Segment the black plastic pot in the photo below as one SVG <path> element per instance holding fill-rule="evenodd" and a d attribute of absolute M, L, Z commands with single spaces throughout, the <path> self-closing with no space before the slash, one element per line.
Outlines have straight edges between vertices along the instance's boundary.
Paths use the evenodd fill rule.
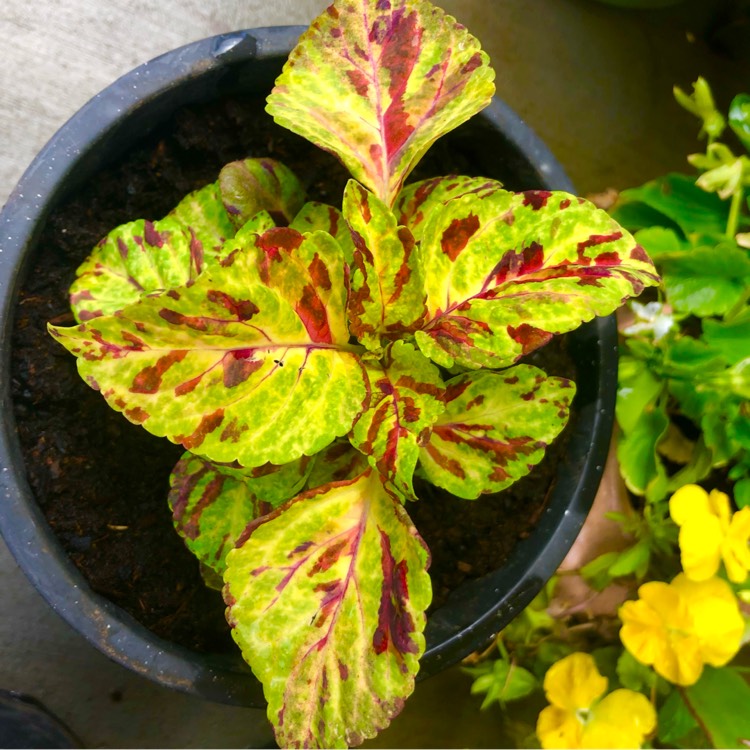
<path fill-rule="evenodd" d="M 15 428 L 9 381 L 11 331 L 18 294 L 48 215 L 73 190 L 129 148 L 181 106 L 211 100 L 220 94 L 239 92 L 266 94 L 301 30 L 295 26 L 244 31 L 202 40 L 161 56 L 124 76 L 83 107 L 50 141 L 29 168 L 0 215 L 1 387 L 3 423 L 0 435 L 0 530 L 21 568 L 53 608 L 96 647 L 116 661 L 164 685 L 221 702 L 250 706 L 264 705 L 261 688 L 240 657 L 197 653 L 161 640 L 108 600 L 92 591 L 53 535 L 28 485 Z M 517 546 L 509 560 L 495 572 L 454 592 L 446 604 L 429 617 L 426 650 L 419 677 L 430 676 L 483 645 L 530 602 L 556 569 L 576 537 L 593 500 L 605 460 L 613 419 L 616 379 L 616 332 L 613 318 L 595 320 L 569 336 L 569 347 L 576 361 L 578 389 L 568 451 L 552 493 L 533 532 Z M 481 165 L 485 176 L 500 177 L 511 189 L 540 188 L 572 190 L 571 183 L 548 149 L 506 105 L 496 100 L 482 113 L 469 138 L 457 131 L 453 142 Z"/>

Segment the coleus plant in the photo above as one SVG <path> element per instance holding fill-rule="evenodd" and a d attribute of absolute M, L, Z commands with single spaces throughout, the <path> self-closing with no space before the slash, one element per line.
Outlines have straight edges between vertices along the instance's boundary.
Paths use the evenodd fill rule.
<path fill-rule="evenodd" d="M 501 490 L 529 472 L 566 423 L 575 385 L 517 360 L 559 334 L 614 309 L 657 279 L 646 253 L 607 214 L 573 195 L 543 191 L 509 193 L 495 180 L 453 176 L 403 186 L 405 179 L 433 142 L 487 105 L 495 89 L 489 59 L 465 28 L 425 0 L 336 0 L 301 37 L 267 101 L 274 120 L 336 155 L 352 174 L 341 209 L 305 200 L 303 187 L 288 169 L 271 159 L 250 159 L 225 166 L 217 182 L 189 195 L 164 220 L 131 222 L 110 232 L 79 269 L 70 296 L 78 326 L 49 330 L 77 359 L 81 376 L 128 419 L 188 450 L 173 470 L 169 500 L 177 529 L 199 559 L 207 582 L 222 586 L 233 636 L 265 690 L 269 714 L 281 746 L 340 746 L 356 744 L 389 724 L 411 691 L 424 645 L 425 612 L 430 602 L 429 553 L 407 514 L 415 473 L 465 500 Z"/>

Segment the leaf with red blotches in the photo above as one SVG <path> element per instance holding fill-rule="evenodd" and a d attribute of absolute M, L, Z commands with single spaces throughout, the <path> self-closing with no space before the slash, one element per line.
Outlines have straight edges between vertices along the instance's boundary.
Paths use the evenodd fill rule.
<path fill-rule="evenodd" d="M 340 211 L 336 208 L 323 203 L 313 201 L 305 204 L 288 226 L 304 234 L 315 231 L 324 231 L 336 238 L 343 251 L 346 262 L 351 265 L 354 254 L 354 247 L 349 228 Z"/>
<path fill-rule="evenodd" d="M 311 24 L 294 48 L 268 100 L 267 110 L 278 123 L 338 156 L 354 177 L 374 192 L 386 205 L 391 206 L 406 177 L 435 140 L 488 105 L 494 92 L 494 73 L 477 40 L 452 18 L 425 0 L 337 0 Z"/>
<path fill-rule="evenodd" d="M 370 396 L 367 407 L 355 423 L 350 435 L 351 443 L 367 456 L 369 463 L 381 473 L 387 489 L 402 499 L 416 499 L 412 484 L 412 479 L 421 448 L 428 441 L 431 426 L 444 410 L 445 387 L 437 367 L 411 345 L 398 340 L 387 349 L 383 361 L 376 366 L 368 366 Z"/>
<path fill-rule="evenodd" d="M 183 285 L 197 278 L 204 266 L 204 246 L 188 228 L 172 216 L 156 222 L 138 220 L 118 227 L 101 240 L 83 264 L 77 269 L 76 278 L 69 290 L 71 307 L 77 321 L 82 322 L 105 315 L 110 315 L 136 302 L 147 294 Z"/>
<path fill-rule="evenodd" d="M 70 289 L 71 306 L 77 321 L 82 322 L 104 315 L 112 315 L 149 294 L 168 290 L 193 282 L 207 266 L 221 261 L 226 255 L 227 242 L 235 237 L 235 227 L 222 201 L 218 183 L 213 183 L 187 195 L 165 219 L 154 221 L 137 220 L 117 227 L 101 240 L 77 271 L 76 278 Z M 254 197 L 258 211 L 241 224 L 243 233 L 262 233 L 275 225 L 267 209 L 273 210 L 279 202 L 269 189 Z M 287 173 L 279 168 L 281 176 Z"/>
<path fill-rule="evenodd" d="M 462 498 L 473 499 L 484 493 L 499 492 L 527 474 L 544 457 L 545 449 L 566 425 L 576 386 L 569 380 L 548 376 L 537 368 L 527 365 L 518 365 L 501 372 L 475 372 L 460 375 L 447 382 L 446 409 L 433 426 L 429 441 L 420 451 L 421 470 L 429 481 Z"/>
<path fill-rule="evenodd" d="M 112 407 L 148 430 L 217 462 L 237 462 L 251 468 L 266 463 L 284 464 L 323 449 L 337 437 L 347 434 L 363 407 L 368 390 L 358 347 L 350 345 L 345 313 L 345 266 L 341 249 L 333 238 L 319 231 L 305 237 L 286 227 L 250 235 L 218 265 L 207 268 L 193 284 L 146 298 L 112 316 L 101 317 L 72 328 L 49 327 L 53 336 L 78 358 L 79 373 L 101 393 Z"/>
<path fill-rule="evenodd" d="M 554 334 L 568 332 L 597 316 L 609 315 L 628 298 L 659 282 L 653 264 L 635 240 L 603 211 L 583 200 L 562 192 L 532 191 L 517 194 L 499 190 L 487 195 L 468 194 L 445 203 L 439 210 L 432 210 L 425 224 L 421 246 L 427 295 L 428 321 L 414 336 L 421 351 L 442 366 L 504 368 L 551 339 Z"/>
<path fill-rule="evenodd" d="M 470 194 L 486 197 L 502 189 L 502 183 L 488 178 L 457 176 L 448 176 L 431 178 L 407 185 L 399 195 L 394 208 L 394 212 L 400 225 L 406 226 L 412 233 L 417 242 L 421 242 L 426 220 L 434 209 L 442 206 L 449 201 Z"/>
<path fill-rule="evenodd" d="M 338 439 L 321 452 L 315 455 L 307 481 L 307 488 L 311 490 L 333 482 L 351 480 L 365 471 L 368 467 L 367 457 L 352 446 L 348 439 Z"/>
<path fill-rule="evenodd" d="M 278 161 L 267 158 L 256 158 L 232 162 L 223 167 L 219 176 L 219 184 L 223 202 L 232 223 L 238 229 L 259 212 L 266 210 L 277 224 L 284 226 L 289 224 L 305 202 L 305 193 L 299 181 L 292 171 Z"/>
<path fill-rule="evenodd" d="M 350 481 L 338 482 L 304 494 L 252 524 L 227 557 L 224 595 L 233 636 L 263 687 L 279 747 L 344 747 L 357 745 L 389 724 L 413 689 L 419 659 L 424 650 L 425 611 L 431 601 L 431 585 L 427 570 L 430 555 L 403 507 L 385 491 L 377 473 L 370 469 Z"/>
<path fill-rule="evenodd" d="M 382 339 L 399 337 L 420 327 L 424 321 L 426 312 L 423 269 L 419 250 L 410 231 L 397 225 L 395 216 L 379 199 L 352 179 L 348 184 L 344 194 L 343 213 L 350 229 L 355 248 L 351 271 L 348 310 L 351 332 L 368 348 L 375 351 L 380 349 Z"/>
<path fill-rule="evenodd" d="M 305 456 L 291 463 L 280 466 L 269 464 L 251 469 L 246 469 L 236 464 L 219 464 L 186 451 L 177 463 L 170 476 L 169 504 L 173 514 L 173 524 L 188 548 L 200 561 L 221 576 L 224 572 L 226 555 L 251 521 L 264 515 L 299 493 L 304 486 L 315 459 Z"/>

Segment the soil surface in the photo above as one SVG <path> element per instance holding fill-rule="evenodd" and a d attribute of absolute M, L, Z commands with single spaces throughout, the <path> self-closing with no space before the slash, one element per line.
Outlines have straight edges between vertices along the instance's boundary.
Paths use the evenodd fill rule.
<path fill-rule="evenodd" d="M 170 471 L 182 453 L 182 448 L 155 437 L 110 409 L 78 376 L 74 359 L 46 333 L 46 323 L 73 324 L 66 293 L 77 268 L 100 238 L 117 225 L 137 218 L 158 219 L 170 212 L 184 194 L 215 180 L 222 165 L 239 158 L 268 156 L 281 160 L 301 178 L 310 198 L 338 205 L 348 174 L 333 158 L 256 114 L 263 109 L 263 101 L 224 99 L 207 107 L 182 109 L 168 126 L 149 137 L 138 150 L 101 172 L 50 216 L 21 292 L 13 343 L 12 385 L 15 413 L 31 486 L 56 536 L 94 589 L 116 603 L 161 637 L 203 652 L 233 650 L 220 593 L 204 586 L 197 563 L 174 530 L 166 498 Z M 544 507 L 565 440 L 563 434 L 534 473 L 501 494 L 472 502 L 458 500 L 432 487 L 423 487 L 423 500 L 407 508 L 431 550 L 435 607 L 466 578 L 476 578 L 500 566 L 519 539 L 529 532 Z M 444 144 L 427 156 L 413 179 L 439 174 L 476 174 L 478 170 Z M 560 341 L 531 358 L 550 374 L 570 375 L 575 372 Z"/>

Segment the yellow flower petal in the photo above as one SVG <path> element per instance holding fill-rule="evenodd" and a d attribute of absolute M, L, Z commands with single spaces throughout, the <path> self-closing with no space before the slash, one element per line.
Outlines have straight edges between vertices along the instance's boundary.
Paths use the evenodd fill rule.
<path fill-rule="evenodd" d="M 702 487 L 693 484 L 689 484 L 682 487 L 675 492 L 670 499 L 669 504 L 670 515 L 672 519 L 677 525 L 682 526 L 689 518 L 699 515 L 712 514 L 712 508 L 710 503 L 708 494 Z"/>
<path fill-rule="evenodd" d="M 729 580 L 735 583 L 743 583 L 746 579 L 750 570 L 750 507 L 745 507 L 733 516 L 722 547 L 722 555 Z"/>
<path fill-rule="evenodd" d="M 583 724 L 576 718 L 575 714 L 552 705 L 543 709 L 538 716 L 536 732 L 543 749 L 554 748 L 580 748 L 583 731 Z"/>
<path fill-rule="evenodd" d="M 624 602 L 618 613 L 623 624 L 619 635 L 623 644 L 632 655 L 641 662 L 651 666 L 659 657 L 668 639 L 668 632 L 661 617 L 643 600 Z"/>
<path fill-rule="evenodd" d="M 657 613 L 668 628 L 682 630 L 689 630 L 692 625 L 692 618 L 684 600 L 679 591 L 669 584 L 657 581 L 644 584 L 638 588 L 638 592 L 640 599 L 645 602 Z"/>
<path fill-rule="evenodd" d="M 716 666 L 722 666 L 732 659 L 740 648 L 745 626 L 737 600 L 730 586 L 723 580 L 715 577 L 705 581 L 696 582 L 681 574 L 674 579 L 672 585 L 688 603 L 693 621 L 692 633 L 699 639 L 701 657 L 704 662 Z"/>
<path fill-rule="evenodd" d="M 685 599 L 678 588 L 663 582 L 650 582 L 639 587 L 639 600 L 625 603 L 620 609 L 619 615 L 623 624 L 620 633 L 621 641 L 632 655 L 644 664 L 652 665 L 658 673 L 673 683 L 684 685 L 693 684 L 699 677 L 703 667 L 701 652 L 701 640 L 692 634 L 693 620 Z"/>
<path fill-rule="evenodd" d="M 685 686 L 694 684 L 701 676 L 704 663 L 702 656 L 700 639 L 690 634 L 671 633 L 669 641 L 653 665 L 654 670 L 663 677 L 674 684 Z"/>
<path fill-rule="evenodd" d="M 576 652 L 562 659 L 551 666 L 545 676 L 543 685 L 548 701 L 555 706 L 573 713 L 580 709 L 588 709 L 596 699 L 600 697 L 607 690 L 608 680 L 599 673 L 594 660 L 590 654 L 580 652 Z"/>
<path fill-rule="evenodd" d="M 719 519 L 710 515 L 693 516 L 686 520 L 679 531 L 679 542 L 682 566 L 686 574 L 692 579 L 698 581 L 708 579 L 716 573 L 720 566 L 722 545 L 724 538 Z"/>
<path fill-rule="evenodd" d="M 619 689 L 606 696 L 595 707 L 589 722 L 585 725 L 581 746 L 585 748 L 639 748 L 643 743 L 645 738 L 655 730 L 657 721 L 655 709 L 645 696 L 640 693 L 624 689 Z"/>
<path fill-rule="evenodd" d="M 728 496 L 724 493 L 717 490 L 712 490 L 708 496 L 709 504 L 711 507 L 711 511 L 720 521 L 724 529 L 728 528 L 732 514 L 730 501 Z"/>

